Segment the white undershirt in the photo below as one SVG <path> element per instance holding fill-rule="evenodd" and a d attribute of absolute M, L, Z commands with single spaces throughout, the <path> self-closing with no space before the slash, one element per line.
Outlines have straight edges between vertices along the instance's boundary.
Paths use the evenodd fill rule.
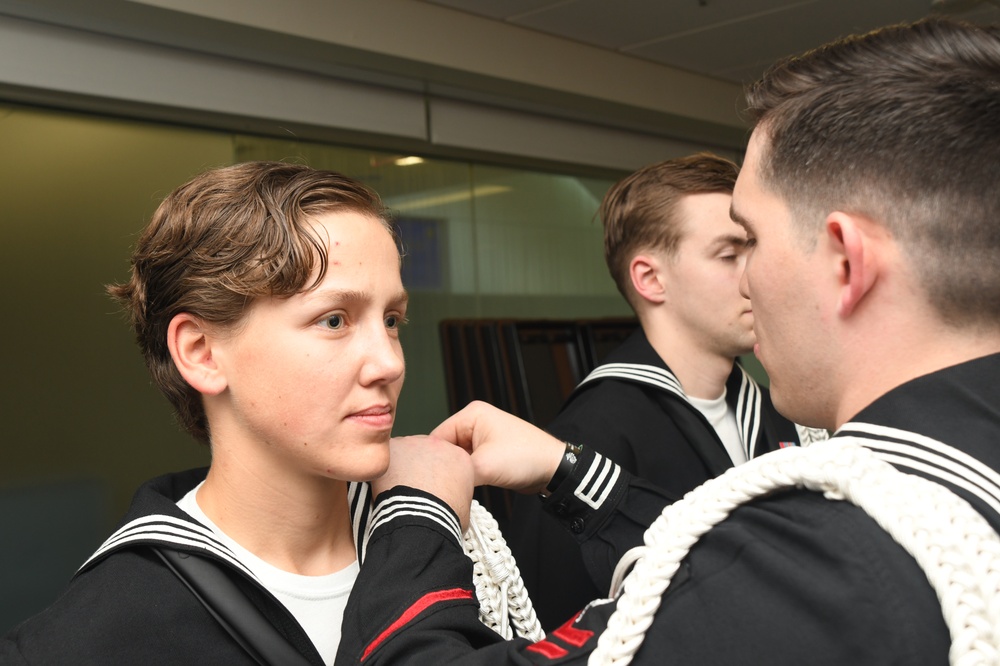
<path fill-rule="evenodd" d="M 359 564 L 355 561 L 342 570 L 330 574 L 318 576 L 308 576 L 287 572 L 262 560 L 233 540 L 208 518 L 197 503 L 196 496 L 201 483 L 176 503 L 178 507 L 203 524 L 213 530 L 219 539 L 233 551 L 239 561 L 257 576 L 261 584 L 279 600 L 292 614 L 302 627 L 328 666 L 333 665 L 341 637 L 341 626 L 347 601 L 359 572 Z"/>
<path fill-rule="evenodd" d="M 716 399 L 711 400 L 689 397 L 690 402 L 703 414 L 715 430 L 730 456 L 735 466 L 747 462 L 747 456 L 740 438 L 735 412 L 728 405 L 725 400 L 726 392 L 724 388 L 722 395 Z"/>

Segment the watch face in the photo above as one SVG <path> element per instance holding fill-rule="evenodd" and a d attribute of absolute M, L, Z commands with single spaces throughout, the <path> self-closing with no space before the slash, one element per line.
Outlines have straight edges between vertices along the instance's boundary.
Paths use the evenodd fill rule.
<path fill-rule="evenodd" d="M 569 477 L 578 460 L 577 456 L 582 452 L 582 446 L 572 444 L 567 442 L 564 454 L 552 478 L 545 489 L 551 494 L 565 479 Z"/>

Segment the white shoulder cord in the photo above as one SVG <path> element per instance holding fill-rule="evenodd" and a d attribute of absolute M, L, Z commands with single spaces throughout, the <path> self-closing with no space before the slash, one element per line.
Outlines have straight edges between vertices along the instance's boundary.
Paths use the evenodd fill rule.
<path fill-rule="evenodd" d="M 473 499 L 470 515 L 470 525 L 464 536 L 465 552 L 473 562 L 473 574 L 477 597 L 480 602 L 480 620 L 505 639 L 513 638 L 515 630 L 517 635 L 537 642 L 545 637 L 530 600 L 512 554 L 501 534 L 497 523 L 491 514 Z"/>
<path fill-rule="evenodd" d="M 917 560 L 936 592 L 953 642 L 949 654 L 951 664 L 1000 664 L 1000 537 L 971 505 L 938 483 L 898 471 L 852 437 L 839 437 L 835 442 L 808 448 L 792 447 L 764 455 L 732 469 L 687 494 L 683 499 L 667 507 L 646 532 L 644 545 L 627 552 L 617 566 L 610 594 L 621 594 L 618 605 L 588 662 L 592 666 L 629 665 L 654 617 L 672 577 L 695 542 L 739 505 L 777 490 L 800 487 L 823 493 L 829 500 L 847 500 L 863 509 Z M 635 568 L 622 580 L 632 563 Z"/>
<path fill-rule="evenodd" d="M 470 526 L 464 536 L 464 548 L 474 565 L 474 579 L 477 597 L 480 601 L 480 620 L 507 640 L 516 635 L 535 641 L 542 640 L 545 636 L 534 610 L 513 556 L 500 531 L 497 523 L 490 512 L 473 499 L 470 515 Z M 828 432 L 796 425 L 801 445 L 804 446 L 828 438 Z"/>

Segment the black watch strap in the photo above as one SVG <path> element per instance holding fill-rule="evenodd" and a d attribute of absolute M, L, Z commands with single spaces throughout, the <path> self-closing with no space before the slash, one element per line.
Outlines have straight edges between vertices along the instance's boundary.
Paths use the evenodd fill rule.
<path fill-rule="evenodd" d="M 565 441 L 565 449 L 563 455 L 555 472 L 546 487 L 546 492 L 552 493 L 570 476 L 578 461 L 579 457 L 583 450 L 582 445 L 576 445 Z"/>

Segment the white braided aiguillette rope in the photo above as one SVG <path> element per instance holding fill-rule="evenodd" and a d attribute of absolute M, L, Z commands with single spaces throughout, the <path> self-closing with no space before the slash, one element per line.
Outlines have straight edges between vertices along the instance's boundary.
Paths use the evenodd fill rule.
<path fill-rule="evenodd" d="M 942 485 L 899 471 L 877 457 L 856 438 L 842 437 L 821 446 L 785 449 L 754 459 L 699 487 L 663 511 L 645 534 L 645 545 L 624 556 L 615 573 L 612 596 L 622 590 L 616 610 L 588 662 L 591 666 L 628 665 L 642 642 L 671 579 L 692 545 L 740 504 L 780 489 L 803 487 L 824 493 L 829 499 L 846 499 L 864 510 L 917 560 L 937 594 L 953 641 L 948 658 L 953 665 L 1000 665 L 1000 537 L 974 508 Z M 624 573 L 633 561 L 635 565 L 619 588 Z"/>
<path fill-rule="evenodd" d="M 795 424 L 795 428 L 799 439 L 799 443 L 801 447 L 807 447 L 815 443 L 828 440 L 831 434 L 827 430 L 803 426 L 799 424 Z"/>
<path fill-rule="evenodd" d="M 493 516 L 473 499 L 470 515 L 470 525 L 464 536 L 465 552 L 473 562 L 473 573 L 477 597 L 480 602 L 480 620 L 507 640 L 513 638 L 514 634 L 535 641 L 543 639 L 545 635 L 537 618 L 512 554 L 504 539 Z"/>

